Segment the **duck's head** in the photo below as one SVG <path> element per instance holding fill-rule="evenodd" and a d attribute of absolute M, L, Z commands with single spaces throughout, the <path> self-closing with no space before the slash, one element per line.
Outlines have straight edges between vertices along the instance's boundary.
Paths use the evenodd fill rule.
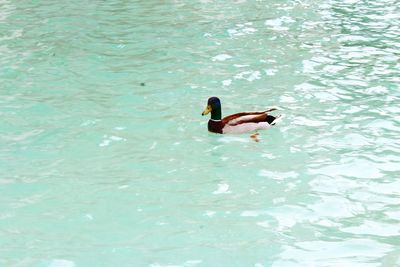
<path fill-rule="evenodd" d="M 206 115 L 211 112 L 211 119 L 217 120 L 221 120 L 221 103 L 219 98 L 217 97 L 210 97 L 208 100 L 207 106 L 203 112 L 202 111 L 202 116 Z"/>

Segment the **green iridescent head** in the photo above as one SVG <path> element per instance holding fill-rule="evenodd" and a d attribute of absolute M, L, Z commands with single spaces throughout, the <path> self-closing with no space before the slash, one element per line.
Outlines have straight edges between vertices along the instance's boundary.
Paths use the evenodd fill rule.
<path fill-rule="evenodd" d="M 207 106 L 203 112 L 202 115 L 203 116 L 211 112 L 211 119 L 216 120 L 221 120 L 221 103 L 218 97 L 210 97 L 208 100 Z"/>

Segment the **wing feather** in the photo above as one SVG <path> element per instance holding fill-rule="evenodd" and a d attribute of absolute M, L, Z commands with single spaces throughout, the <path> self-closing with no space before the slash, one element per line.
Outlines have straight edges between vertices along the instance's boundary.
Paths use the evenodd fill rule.
<path fill-rule="evenodd" d="M 223 124 L 233 125 L 231 126 L 236 125 L 244 123 L 252 123 L 250 122 L 256 123 L 260 122 L 265 121 L 266 117 L 267 117 L 267 113 L 263 112 L 241 112 L 243 113 L 239 113 L 228 116 L 223 119 Z"/>
<path fill-rule="evenodd" d="M 264 114 L 264 112 L 242 112 L 234 114 L 224 117 L 222 120 L 223 122 L 227 124 L 231 122 L 233 120 L 239 119 L 241 117 L 251 115 L 257 115 Z"/>
<path fill-rule="evenodd" d="M 255 115 L 251 115 L 243 116 L 231 121 L 229 124 L 230 125 L 236 125 L 246 123 L 257 123 L 266 121 L 267 113 L 261 113 L 263 114 Z"/>
<path fill-rule="evenodd" d="M 277 110 L 276 106 L 269 109 L 264 111 L 247 112 L 243 112 L 237 113 L 227 116 L 222 119 L 223 124 L 226 125 L 224 124 L 232 125 L 232 126 L 244 123 L 252 123 L 250 122 L 256 123 L 265 121 L 266 118 L 268 114 L 266 113 Z"/>

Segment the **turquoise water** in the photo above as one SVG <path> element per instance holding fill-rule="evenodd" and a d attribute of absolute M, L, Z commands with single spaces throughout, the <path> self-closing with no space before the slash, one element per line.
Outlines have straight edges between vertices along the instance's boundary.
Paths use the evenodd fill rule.
<path fill-rule="evenodd" d="M 179 1 L 30 1 L 0 0 L 0 266 L 31 267 L 142 266 L 255 266 L 400 266 L 400 92 L 400 5 L 396 0 L 359 1 L 355 0 L 301 1 Z M 249 134 L 221 136 L 207 132 L 207 118 L 200 116 L 209 96 L 221 97 L 224 115 L 245 110 L 261 110 L 277 105 L 285 118 L 279 126 L 260 133 L 260 142 L 251 141 Z"/>

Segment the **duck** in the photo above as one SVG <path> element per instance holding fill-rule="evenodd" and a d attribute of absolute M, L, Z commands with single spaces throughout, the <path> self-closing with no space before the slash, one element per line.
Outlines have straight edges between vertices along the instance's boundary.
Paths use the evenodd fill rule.
<path fill-rule="evenodd" d="M 263 129 L 268 129 L 275 125 L 281 117 L 281 115 L 273 116 L 267 113 L 277 110 L 277 108 L 271 108 L 267 110 L 263 111 L 245 112 L 236 113 L 222 118 L 221 107 L 221 100 L 217 97 L 210 97 L 208 100 L 207 105 L 205 109 L 202 113 L 202 117 L 210 113 L 211 113 L 211 117 L 208 122 L 208 131 L 211 132 L 220 134 L 237 133 L 237 134 L 255 131 Z"/>

